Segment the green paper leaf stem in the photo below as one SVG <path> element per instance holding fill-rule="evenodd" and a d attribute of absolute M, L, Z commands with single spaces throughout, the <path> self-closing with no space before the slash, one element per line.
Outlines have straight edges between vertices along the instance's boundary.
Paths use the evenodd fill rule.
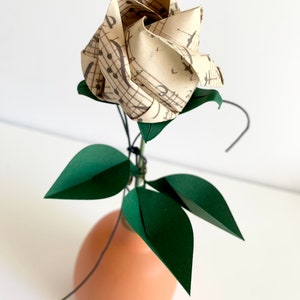
<path fill-rule="evenodd" d="M 201 105 L 207 102 L 211 101 L 215 101 L 220 107 L 222 103 L 222 99 L 219 93 L 215 90 L 208 90 L 204 89 L 196 88 L 192 96 L 180 114 L 185 113 L 196 108 Z M 155 123 L 146 123 L 138 122 L 139 129 L 145 142 L 147 142 L 153 139 L 173 120 L 163 122 Z"/>
<path fill-rule="evenodd" d="M 121 191 L 127 184 L 130 176 L 130 169 L 134 169 L 130 165 L 130 161 L 123 153 L 112 147 L 100 144 L 95 144 L 82 149 L 69 163 L 50 189 L 45 196 L 45 198 L 66 199 L 100 199 L 109 197 L 114 195 Z"/>
<path fill-rule="evenodd" d="M 212 224 L 230 233 L 239 238 L 244 239 L 235 221 L 225 200 L 221 194 L 212 184 L 205 180 L 196 176 L 187 174 L 174 174 L 176 175 L 171 175 L 152 181 L 146 182 L 152 187 L 162 193 L 164 193 L 169 196 L 185 208 L 194 214 Z"/>
<path fill-rule="evenodd" d="M 190 294 L 191 280 L 193 249 L 193 231 L 188 217 L 182 208 L 174 201 L 166 195 L 140 187 L 127 194 L 123 201 L 122 210 L 125 217 L 130 226 L 132 227 L 169 269 L 185 289 Z"/>

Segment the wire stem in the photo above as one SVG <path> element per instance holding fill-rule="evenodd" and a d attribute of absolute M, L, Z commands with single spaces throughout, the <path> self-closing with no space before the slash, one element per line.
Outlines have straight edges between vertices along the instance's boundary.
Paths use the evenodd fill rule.
<path fill-rule="evenodd" d="M 104 255 L 107 251 L 111 243 L 118 226 L 120 220 L 121 218 L 122 212 L 120 209 L 120 212 L 117 218 L 116 222 L 112 231 L 105 246 L 101 252 L 95 264 L 88 274 L 86 276 L 71 292 L 61 299 L 61 300 L 65 300 L 67 299 L 78 291 L 88 280 L 91 277 L 98 267 L 103 258 Z"/>
<path fill-rule="evenodd" d="M 145 142 L 143 138 L 141 136 L 140 147 L 140 152 L 137 161 L 137 166 L 141 172 L 141 175 L 137 176 L 136 179 L 135 186 L 138 187 L 144 184 L 145 175 L 146 171 L 146 160 L 144 155 L 145 147 Z"/>
<path fill-rule="evenodd" d="M 248 130 L 250 126 L 250 117 L 248 113 L 243 107 L 236 103 L 231 101 L 226 100 L 222 100 L 224 101 L 222 102 L 236 107 L 242 111 L 245 115 L 247 120 L 247 123 L 245 128 L 240 134 L 234 141 L 225 151 L 225 152 L 229 152 L 237 143 L 244 135 Z"/>

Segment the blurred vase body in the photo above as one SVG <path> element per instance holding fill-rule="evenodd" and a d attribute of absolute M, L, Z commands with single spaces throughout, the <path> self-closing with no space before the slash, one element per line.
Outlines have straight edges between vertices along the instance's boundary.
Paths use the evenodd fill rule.
<path fill-rule="evenodd" d="M 84 285 L 76 292 L 76 296 L 77 300 L 171 300 L 176 286 L 176 279 L 139 236 L 131 230 L 120 220 L 117 229 L 113 238 L 97 269 Z M 106 216 L 97 223 L 92 229 L 86 238 L 79 253 L 76 264 L 74 278 L 75 287 L 81 282 L 94 266 L 109 238 L 118 217 L 119 211 L 115 211 Z"/>

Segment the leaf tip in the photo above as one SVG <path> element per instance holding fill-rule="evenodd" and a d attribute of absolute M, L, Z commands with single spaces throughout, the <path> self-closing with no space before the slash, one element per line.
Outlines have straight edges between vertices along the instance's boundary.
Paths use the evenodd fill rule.
<path fill-rule="evenodd" d="M 241 233 L 237 236 L 237 237 L 243 241 L 245 241 L 245 239 Z"/>
<path fill-rule="evenodd" d="M 42 198 L 47 199 L 56 199 L 55 195 L 56 194 L 52 192 L 51 189 L 44 195 L 44 197 Z"/>
<path fill-rule="evenodd" d="M 234 236 L 242 240 L 243 241 L 245 241 L 245 239 L 237 226 L 238 225 L 234 226 L 237 228 L 229 230 L 227 231 L 232 234 Z"/>

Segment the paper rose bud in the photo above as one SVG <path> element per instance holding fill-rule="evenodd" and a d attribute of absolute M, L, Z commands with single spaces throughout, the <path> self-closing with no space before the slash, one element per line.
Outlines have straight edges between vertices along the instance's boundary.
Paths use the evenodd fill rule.
<path fill-rule="evenodd" d="M 217 86 L 222 85 L 222 74 L 211 58 L 198 52 L 199 42 L 200 25 L 202 18 L 202 7 L 180 12 L 175 0 L 154 1 L 150 0 L 111 0 L 105 19 L 88 45 L 82 52 L 82 67 L 86 82 L 92 93 L 100 100 L 120 104 L 122 108 L 131 119 L 149 123 L 161 122 L 172 119 L 184 108 L 198 84 L 202 86 Z"/>

